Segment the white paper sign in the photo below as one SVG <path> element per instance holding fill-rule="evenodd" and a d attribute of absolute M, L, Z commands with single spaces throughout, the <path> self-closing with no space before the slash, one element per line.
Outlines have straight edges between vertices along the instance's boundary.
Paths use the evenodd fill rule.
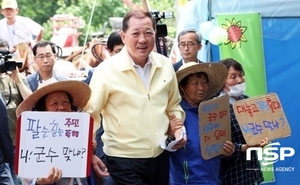
<path fill-rule="evenodd" d="M 19 135 L 17 139 L 16 156 L 16 171 L 19 176 L 27 178 L 47 177 L 51 168 L 54 167 L 61 169 L 63 177 L 86 177 L 89 173 L 92 148 L 91 150 L 93 122 L 89 114 L 85 113 L 69 112 L 23 112 L 18 119 L 18 124 L 17 131 Z"/>

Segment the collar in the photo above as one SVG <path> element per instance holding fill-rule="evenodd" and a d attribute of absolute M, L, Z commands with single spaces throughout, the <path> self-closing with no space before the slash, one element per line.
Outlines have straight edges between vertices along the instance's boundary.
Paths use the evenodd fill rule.
<path fill-rule="evenodd" d="M 185 59 L 182 59 L 182 64 L 183 64 L 187 63 L 183 60 Z M 197 59 L 197 63 L 203 63 L 198 59 Z"/>
<path fill-rule="evenodd" d="M 6 18 L 4 19 L 6 23 L 6 24 L 10 26 L 10 25 L 14 25 L 16 23 L 17 19 L 19 16 L 17 15 L 16 14 L 13 24 L 8 24 L 8 19 Z"/>
<path fill-rule="evenodd" d="M 239 96 L 235 98 L 234 98 L 230 96 L 229 97 L 229 103 L 233 105 L 236 101 L 248 98 L 248 96 L 243 94 L 244 95 Z M 224 95 L 228 95 L 227 94 L 224 90 L 222 92 L 221 90 L 219 97 Z"/>
<path fill-rule="evenodd" d="M 135 70 L 134 67 L 134 65 L 136 65 L 133 61 L 129 54 L 127 50 L 126 45 L 125 45 L 119 54 L 116 55 L 110 58 L 111 59 L 115 58 L 113 57 L 117 57 L 119 58 L 118 62 L 118 65 L 121 71 L 131 70 Z M 160 68 L 162 67 L 161 58 L 158 58 L 158 57 L 160 54 L 153 52 L 151 52 L 148 57 L 148 59 L 147 64 L 148 62 L 152 64 L 152 67 Z M 119 63 L 120 59 L 122 59 L 122 62 L 120 62 Z"/>
<path fill-rule="evenodd" d="M 45 80 L 42 80 L 42 79 L 39 72 L 38 71 L 36 77 L 39 84 L 43 83 Z M 53 69 L 51 78 L 53 78 L 55 75 L 55 73 Z"/>
<path fill-rule="evenodd" d="M 147 65 L 152 64 L 152 59 L 149 57 L 147 58 L 147 61 L 143 68 L 145 68 Z M 128 56 L 130 61 L 131 61 L 132 64 L 134 67 L 140 66 L 136 64 L 136 63 L 133 61 L 133 59 L 130 57 L 129 53 Z M 128 53 L 128 52 L 127 52 Z M 141 66 L 140 67 L 141 67 Z"/>
<path fill-rule="evenodd" d="M 198 112 L 198 107 L 194 107 L 189 104 L 185 99 L 182 99 L 180 103 L 180 105 L 181 105 L 183 109 L 188 110 L 195 112 L 199 113 Z"/>

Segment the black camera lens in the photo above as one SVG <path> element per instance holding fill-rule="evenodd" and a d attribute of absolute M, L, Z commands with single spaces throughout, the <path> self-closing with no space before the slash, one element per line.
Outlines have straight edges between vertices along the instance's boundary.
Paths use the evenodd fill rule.
<path fill-rule="evenodd" d="M 12 57 L 9 51 L 5 50 L 0 50 L 0 73 L 4 73 L 8 71 L 12 71 L 16 69 L 16 67 L 21 68 L 22 66 L 22 62 L 10 61 L 8 59 L 12 58 Z"/>

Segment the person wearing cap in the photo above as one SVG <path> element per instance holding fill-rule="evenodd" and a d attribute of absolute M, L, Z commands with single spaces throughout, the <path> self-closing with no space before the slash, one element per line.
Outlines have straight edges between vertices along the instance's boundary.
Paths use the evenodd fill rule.
<path fill-rule="evenodd" d="M 69 112 L 80 111 L 86 104 L 89 99 L 91 94 L 91 90 L 88 85 L 82 82 L 78 81 L 58 81 L 51 77 L 50 79 L 41 84 L 37 90 L 33 93 L 19 105 L 16 111 L 16 115 L 20 116 L 22 112 L 27 111 L 41 111 L 64 112 Z M 49 176 L 46 178 L 36 178 L 36 184 L 50 184 L 55 183 L 55 185 L 63 185 L 67 184 L 70 185 L 70 182 L 74 182 L 71 184 L 77 184 L 88 185 L 87 178 L 77 178 L 73 179 L 69 178 L 61 178 L 62 174 L 61 170 L 54 167 L 50 169 Z M 108 176 L 107 168 L 97 156 L 93 155 L 92 158 L 92 163 L 95 173 L 100 176 Z"/>
<path fill-rule="evenodd" d="M 200 103 L 211 98 L 220 91 L 223 86 L 226 79 L 227 71 L 225 65 L 218 63 L 204 63 L 188 62 L 190 63 L 183 64 L 176 73 L 179 86 L 180 93 L 182 97 L 181 105 L 186 114 L 186 118 L 184 124 L 188 138 L 189 138 L 184 148 L 178 149 L 177 151 L 170 153 L 170 185 L 180 185 L 184 184 L 191 185 L 219 185 L 220 179 L 219 180 L 220 160 L 221 156 L 219 156 L 206 160 L 202 157 L 201 152 L 199 132 L 199 121 L 198 108 Z M 234 151 L 234 145 L 229 141 L 225 141 L 223 148 L 223 155 L 227 156 L 232 154 Z"/>
<path fill-rule="evenodd" d="M 201 42 L 202 40 L 202 35 L 197 30 L 193 29 L 186 29 L 179 33 L 178 38 L 178 45 L 180 53 L 180 54 L 182 57 L 182 59 L 174 64 L 173 65 L 175 72 L 177 72 L 180 67 L 181 66 L 186 63 L 194 61 L 195 63 L 195 61 L 198 63 L 202 63 L 201 61 L 197 59 L 197 55 L 199 50 L 201 50 L 202 46 Z"/>
<path fill-rule="evenodd" d="M 168 135 L 176 138 L 180 137 L 183 122 L 185 115 L 179 103 L 181 99 L 177 87 L 177 82 L 175 73 L 170 60 L 164 56 L 152 51 L 155 41 L 155 36 L 156 22 L 153 18 L 151 13 L 141 10 L 132 10 L 125 15 L 122 26 L 121 37 L 125 45 L 119 53 L 109 58 L 96 67 L 90 85 L 92 92 L 91 97 L 84 111 L 90 113 L 95 121 L 94 132 L 99 128 L 100 120 L 100 114 L 101 112 L 105 121 L 103 123 L 104 133 L 101 138 L 104 144 L 103 150 L 107 157 L 108 161 L 107 165 L 109 172 L 113 179 L 115 184 L 122 185 L 136 184 L 159 185 L 169 185 L 169 167 L 168 152 L 163 150 L 160 146 L 161 142 L 166 140 Z M 169 129 L 170 120 L 175 120 L 179 127 L 175 130 Z M 187 139 L 185 135 L 183 140 L 177 144 L 178 148 L 183 147 Z"/>
<path fill-rule="evenodd" d="M 235 102 L 239 100 L 248 98 L 248 96 L 244 94 L 246 86 L 245 81 L 245 73 L 242 65 L 237 61 L 231 58 L 227 58 L 220 61 L 220 63 L 225 65 L 228 71 L 227 77 L 222 90 L 219 96 L 229 95 L 230 109 L 231 125 L 231 129 L 232 141 L 235 146 L 235 151 L 233 155 L 228 157 L 221 158 L 221 169 L 220 173 L 222 185 L 229 185 L 233 184 L 238 185 L 256 185 L 261 184 L 264 180 L 259 161 L 255 152 L 251 152 L 251 160 L 249 161 L 246 160 L 246 150 L 252 146 L 247 145 L 242 133 L 241 129 L 238 123 L 232 106 Z M 253 147 L 263 147 L 268 144 L 268 138 L 264 138 L 266 139 L 261 140 L 261 143 Z"/>
<path fill-rule="evenodd" d="M 4 39 L 9 43 L 9 47 L 12 54 L 15 50 L 16 49 L 14 47 L 18 44 L 22 43 L 26 43 L 31 44 L 33 41 L 33 36 L 35 36 L 35 40 L 36 42 L 41 40 L 43 35 L 43 30 L 44 30 L 42 26 L 31 19 L 27 17 L 19 16 L 18 15 L 19 10 L 18 5 L 16 0 L 2 0 L 1 8 L 1 12 L 4 17 L 4 18 L 0 20 L 0 38 Z"/>
<path fill-rule="evenodd" d="M 11 138 L 9 134 L 9 129 L 8 118 L 5 103 L 3 99 L 1 93 L 0 96 L 0 184 L 3 185 L 10 185 L 14 184 L 10 168 L 6 165 L 9 164 L 9 166 L 13 166 L 14 156 L 14 150 Z"/>

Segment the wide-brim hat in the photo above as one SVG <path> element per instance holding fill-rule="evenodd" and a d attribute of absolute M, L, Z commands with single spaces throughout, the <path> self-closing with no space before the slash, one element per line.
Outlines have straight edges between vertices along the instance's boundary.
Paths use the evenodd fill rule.
<path fill-rule="evenodd" d="M 220 63 L 211 63 L 213 62 L 203 63 L 189 62 L 184 64 L 183 64 L 176 73 L 178 84 L 186 77 L 192 74 L 199 73 L 201 72 L 206 73 L 209 81 L 208 84 L 208 90 L 206 100 L 211 98 L 219 93 L 223 87 L 227 78 L 227 70 L 226 66 Z"/>
<path fill-rule="evenodd" d="M 38 101 L 44 96 L 52 92 L 59 91 L 64 91 L 70 94 L 71 97 L 73 101 L 72 106 L 74 106 L 79 110 L 83 108 L 87 103 L 91 95 L 91 90 L 89 86 L 83 82 L 79 81 L 68 80 L 66 81 L 57 81 L 56 79 L 52 78 L 48 80 L 47 80 L 41 84 L 35 92 L 34 92 L 29 96 L 17 107 L 16 111 L 16 115 L 19 116 L 22 112 L 27 111 L 32 111 Z"/>
<path fill-rule="evenodd" d="M 19 8 L 18 7 L 17 1 L 15 0 L 3 0 L 1 6 L 2 9 L 10 8 L 15 9 Z"/>

